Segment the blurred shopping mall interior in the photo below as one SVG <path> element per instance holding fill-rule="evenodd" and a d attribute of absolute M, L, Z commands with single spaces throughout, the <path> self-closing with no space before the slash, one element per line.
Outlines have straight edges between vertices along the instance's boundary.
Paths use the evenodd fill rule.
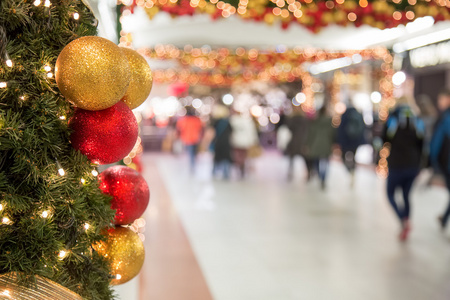
<path fill-rule="evenodd" d="M 360 300 L 450 300 L 450 233 L 438 218 L 443 215 L 449 200 L 445 179 L 424 162 L 412 186 L 410 218 L 399 221 L 389 201 L 386 182 L 389 175 L 388 156 L 383 137 L 385 122 L 396 107 L 407 103 L 415 114 L 439 119 L 438 100 L 450 86 L 450 0 L 111 0 L 87 0 L 98 19 L 98 34 L 124 47 L 133 48 L 145 58 L 152 69 L 153 87 L 147 100 L 133 111 L 139 122 L 140 134 L 138 146 L 124 160 L 124 164 L 140 170 L 150 187 L 150 203 L 137 229 L 144 241 L 146 254 L 143 268 L 136 278 L 115 288 L 121 300 Z M 335 138 L 316 150 L 292 152 L 291 145 L 303 125 L 293 130 L 293 116 L 303 116 L 306 123 L 318 117 L 323 106 L 335 132 L 343 123 L 343 113 L 355 107 L 363 119 L 363 140 L 355 146 L 356 153 L 347 153 Z M 195 147 L 185 140 L 194 123 L 180 122 L 188 116 L 201 120 Z M 322 176 L 323 161 L 307 159 L 328 146 L 326 178 Z M 233 135 L 248 124 L 254 127 L 254 134 L 242 137 L 243 147 Z M 318 128 L 315 134 L 319 143 L 325 142 L 329 135 Z M 233 142 L 222 144 L 217 137 L 228 131 Z M 231 120 L 238 115 L 251 123 Z M 356 163 L 348 172 L 346 160 Z M 395 197 L 402 199 L 402 193 L 396 190 Z M 431 135 L 434 125 L 426 125 Z"/>

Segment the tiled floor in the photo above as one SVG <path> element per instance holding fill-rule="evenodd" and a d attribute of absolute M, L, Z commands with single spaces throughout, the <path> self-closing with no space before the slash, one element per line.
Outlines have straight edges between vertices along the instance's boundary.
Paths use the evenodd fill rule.
<path fill-rule="evenodd" d="M 219 300 L 354 300 L 439 300 L 450 299 L 450 233 L 441 233 L 437 225 L 436 218 L 446 204 L 446 195 L 443 189 L 435 187 L 427 189 L 418 185 L 413 192 L 413 230 L 409 241 L 402 245 L 397 239 L 398 225 L 387 202 L 384 191 L 384 181 L 377 178 L 371 169 L 359 167 L 354 188 L 350 188 L 350 179 L 342 165 L 337 162 L 332 162 L 327 191 L 320 192 L 318 182 L 313 181 L 308 184 L 304 182 L 301 161 L 297 162 L 295 179 L 290 183 L 286 181 L 287 161 L 279 155 L 269 154 L 253 162 L 251 175 L 244 181 L 232 180 L 228 182 L 210 178 L 211 164 L 209 155 L 200 156 L 196 174 L 192 177 L 188 171 L 186 158 L 166 155 L 147 155 L 142 158 L 145 164 L 155 163 L 183 225 L 214 299 Z M 160 296 L 155 298 L 140 298 L 163 300 L 184 300 L 192 298 L 177 298 Z M 156 192 L 162 187 L 159 182 L 152 188 L 152 180 L 148 178 L 151 188 Z M 145 247 L 161 247 L 148 243 Z M 147 231 L 146 236 L 151 236 L 152 232 Z"/>

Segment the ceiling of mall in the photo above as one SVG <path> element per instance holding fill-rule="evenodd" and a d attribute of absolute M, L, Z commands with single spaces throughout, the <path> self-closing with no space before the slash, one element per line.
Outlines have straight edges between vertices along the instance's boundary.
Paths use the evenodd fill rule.
<path fill-rule="evenodd" d="M 158 44 L 173 44 L 179 47 L 189 44 L 198 47 L 205 45 L 216 47 L 273 48 L 279 45 L 290 47 L 298 46 L 303 47 L 311 46 L 316 48 L 341 50 L 346 49 L 363 49 L 380 45 L 391 47 L 396 43 L 433 32 L 437 32 L 441 30 L 450 28 L 450 21 L 440 22 L 432 26 L 434 20 L 429 17 L 416 20 L 414 23 L 392 29 L 380 30 L 366 25 L 358 28 L 352 27 L 346 27 L 330 26 L 315 34 L 300 26 L 293 25 L 284 31 L 279 24 L 269 25 L 252 21 L 245 21 L 237 17 L 233 17 L 213 21 L 209 15 L 186 16 L 174 18 L 165 13 L 159 13 L 151 21 L 141 8 L 137 7 L 134 13 L 122 18 L 122 25 L 125 32 L 132 33 L 134 48 L 152 47 Z M 100 22 L 99 30 L 101 35 L 117 41 L 115 0 L 88 0 Z"/>

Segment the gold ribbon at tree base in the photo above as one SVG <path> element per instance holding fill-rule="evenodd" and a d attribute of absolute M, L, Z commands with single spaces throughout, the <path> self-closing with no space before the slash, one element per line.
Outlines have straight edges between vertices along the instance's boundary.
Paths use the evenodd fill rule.
<path fill-rule="evenodd" d="M 48 279 L 39 276 L 35 276 L 36 280 L 36 284 L 32 284 L 28 287 L 23 286 L 18 284 L 17 274 L 13 272 L 1 275 L 0 276 L 0 300 L 76 300 L 82 300 L 82 297 L 68 289 Z"/>

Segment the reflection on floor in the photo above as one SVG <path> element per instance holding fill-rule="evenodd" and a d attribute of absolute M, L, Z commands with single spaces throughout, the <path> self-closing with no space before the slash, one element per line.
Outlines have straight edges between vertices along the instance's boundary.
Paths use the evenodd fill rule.
<path fill-rule="evenodd" d="M 212 300 L 211 295 L 186 235 L 160 176 L 156 168 L 155 159 L 145 159 L 144 175 L 150 187 L 151 199 L 149 206 L 144 216 L 146 220 L 145 241 L 146 256 L 143 268 L 139 277 L 139 300 Z M 125 300 L 134 300 L 129 298 L 121 297 Z"/>
<path fill-rule="evenodd" d="M 438 228 L 436 218 L 446 204 L 446 191 L 437 187 L 427 188 L 417 185 L 413 192 L 413 230 L 408 243 L 402 244 L 397 240 L 398 224 L 386 200 L 384 181 L 377 178 L 370 168 L 357 169 L 354 188 L 350 188 L 350 178 L 341 164 L 335 161 L 331 165 L 327 189 L 321 192 L 317 180 L 305 183 L 302 162 L 297 161 L 295 178 L 291 183 L 286 180 L 287 160 L 276 154 L 268 154 L 252 162 L 250 175 L 243 181 L 232 180 L 226 181 L 211 178 L 211 158 L 206 153 L 199 157 L 198 166 L 194 177 L 189 174 L 186 156 L 146 155 L 142 158 L 145 164 L 156 163 L 159 171 L 186 232 L 214 299 L 219 300 L 289 300 L 294 299 L 311 300 L 401 300 L 450 299 L 450 246 L 449 233 L 442 233 Z M 151 202 L 163 188 L 148 171 L 146 176 L 153 192 Z M 174 251 L 170 242 L 160 246 L 151 243 L 153 233 L 149 227 L 146 233 L 148 240 L 146 247 L 167 247 L 167 251 Z M 149 226 L 159 226 L 158 212 L 152 212 L 151 207 L 147 214 Z M 167 296 L 140 298 L 163 300 L 210 299 Z M 148 275 L 141 278 L 144 288 L 153 289 L 147 282 Z M 150 272 L 154 266 L 150 262 L 143 273 Z M 181 259 L 170 264 L 183 264 Z M 194 263 L 194 274 L 198 274 Z M 173 273 L 173 281 L 178 280 Z"/>

